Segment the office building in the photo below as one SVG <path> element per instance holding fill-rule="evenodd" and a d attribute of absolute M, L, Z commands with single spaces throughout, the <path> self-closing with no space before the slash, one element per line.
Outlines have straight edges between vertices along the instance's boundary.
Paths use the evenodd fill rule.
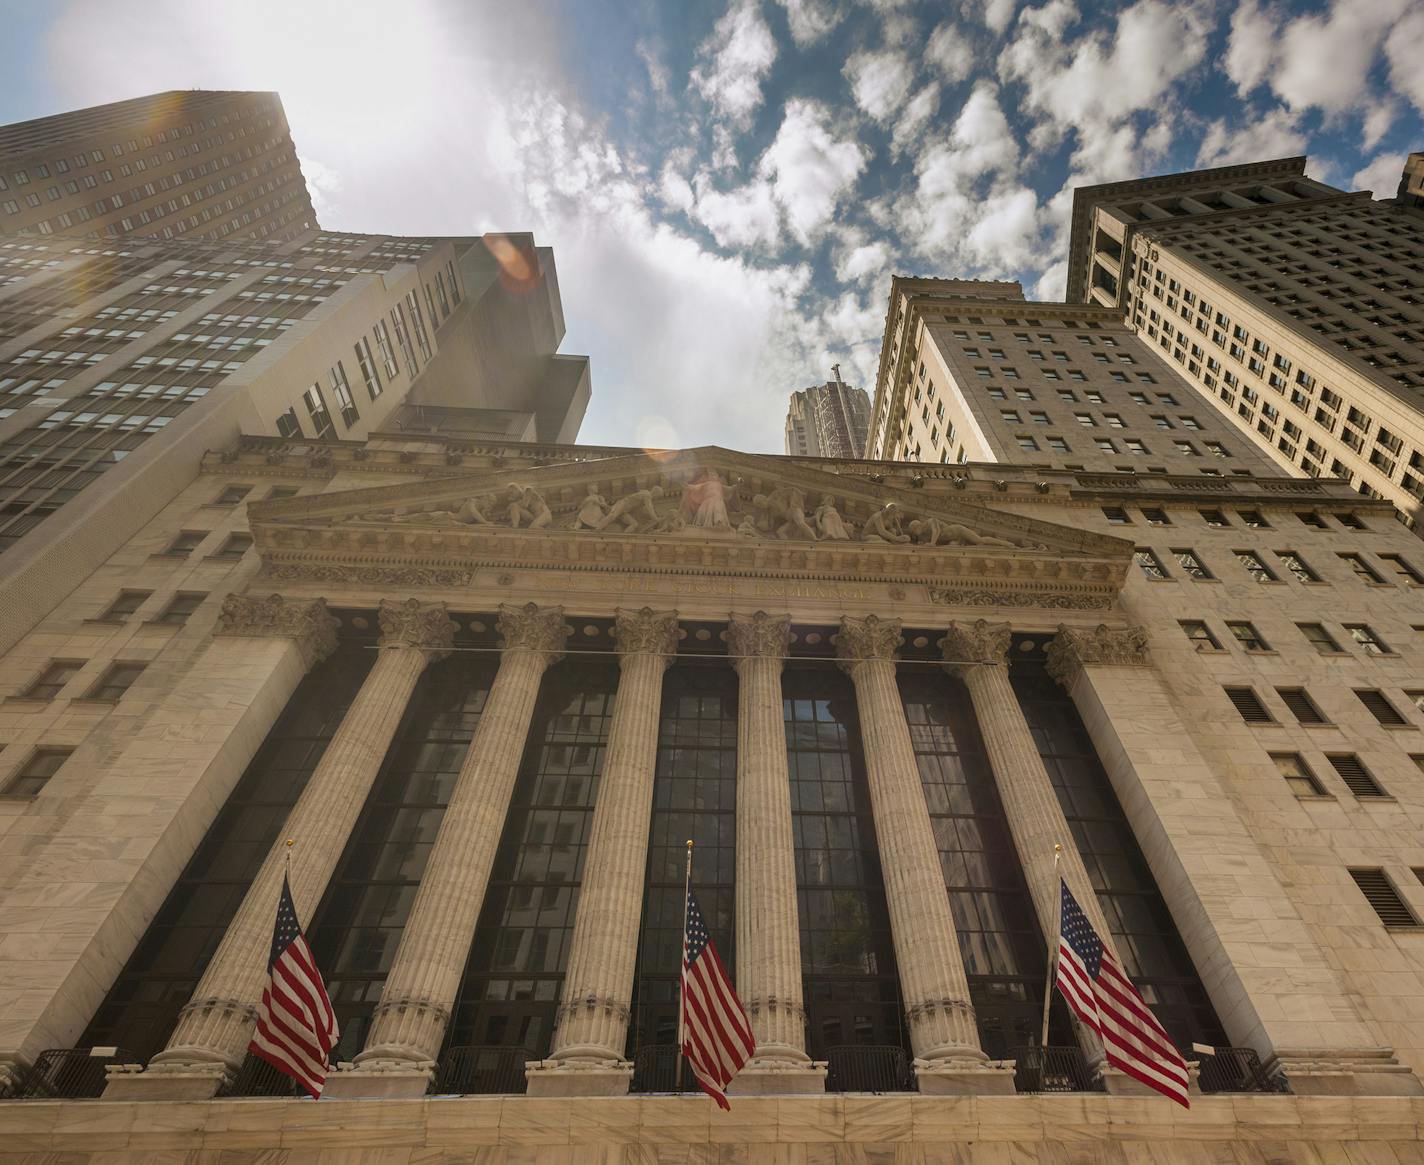
<path fill-rule="evenodd" d="M 96 235 L 106 238 L 292 240 L 318 224 L 279 97 L 275 93 L 190 90 L 166 92 L 0 127 L 0 232 L 43 235 Z"/>
<path fill-rule="evenodd" d="M 1389 500 L 1410 526 L 1417 522 L 1424 486 L 1424 220 L 1408 191 L 1419 166 L 1415 155 L 1406 170 L 1398 199 L 1340 190 L 1305 176 L 1305 158 L 1299 157 L 1081 188 L 1074 195 L 1068 299 L 1110 306 L 1148 343 L 1157 347 L 1214 408 L 1290 473 L 1338 478 L 1365 496 Z"/>
<path fill-rule="evenodd" d="M 784 450 L 787 455 L 856 458 L 864 455 L 871 400 L 865 390 L 845 384 L 837 364 L 833 369 L 834 379 L 791 394 L 785 426 Z"/>

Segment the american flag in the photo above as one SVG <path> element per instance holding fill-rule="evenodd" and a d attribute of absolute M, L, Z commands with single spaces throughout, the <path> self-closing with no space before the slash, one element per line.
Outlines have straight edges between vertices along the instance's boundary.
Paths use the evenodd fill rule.
<path fill-rule="evenodd" d="M 284 875 L 269 959 L 269 981 L 263 992 L 256 1028 L 248 1050 L 297 1082 L 314 1098 L 320 1097 L 329 1068 L 328 1055 L 339 1039 L 339 1030 L 325 987 L 297 918 L 288 882 Z"/>
<path fill-rule="evenodd" d="M 1065 882 L 1061 880 L 1060 931 L 1056 985 L 1075 1014 L 1102 1039 L 1108 1063 L 1189 1109 L 1187 1069 L 1182 1055 L 1092 927 Z"/>
<path fill-rule="evenodd" d="M 724 1109 L 730 1109 L 724 1090 L 755 1052 L 755 1041 L 747 1015 L 710 938 L 691 886 L 687 894 L 682 981 L 682 1050 L 701 1088 Z"/>

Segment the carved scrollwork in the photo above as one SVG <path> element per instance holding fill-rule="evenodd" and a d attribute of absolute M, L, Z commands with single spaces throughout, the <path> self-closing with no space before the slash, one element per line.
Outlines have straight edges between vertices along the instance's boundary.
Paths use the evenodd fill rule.
<path fill-rule="evenodd" d="M 1074 609 L 1110 609 L 1114 604 L 1114 597 L 1104 594 L 998 590 L 990 590 L 969 588 L 929 587 L 929 596 L 932 602 L 948 606 L 965 607 Z"/>
<path fill-rule="evenodd" d="M 563 607 L 543 607 L 531 602 L 523 606 L 501 605 L 497 620 L 497 626 L 504 650 L 525 650 L 543 654 L 550 664 L 563 656 L 567 637 L 571 630 L 564 622 Z"/>
<path fill-rule="evenodd" d="M 1005 662 L 1011 636 L 1011 625 L 1007 623 L 991 623 L 982 619 L 969 623 L 951 623 L 946 632 L 938 641 L 945 659 L 955 665 L 974 665 L 1001 664 Z"/>
<path fill-rule="evenodd" d="M 1102 624 L 1092 629 L 1076 629 L 1060 624 L 1057 635 L 1050 641 L 1046 651 L 1048 673 L 1066 687 L 1084 665 L 1128 666 L 1150 666 L 1147 631 L 1140 627 L 1112 628 Z"/>
<path fill-rule="evenodd" d="M 278 594 L 261 597 L 239 594 L 230 594 L 224 598 L 215 634 L 227 637 L 282 637 L 291 639 L 298 645 L 308 668 L 326 657 L 335 647 L 338 621 L 328 613 L 323 599 L 289 600 Z"/>
<path fill-rule="evenodd" d="M 456 624 L 448 618 L 447 607 L 443 604 L 422 603 L 418 599 L 412 598 L 404 602 L 386 599 L 379 604 L 379 623 L 382 633 L 379 643 L 381 647 L 408 647 L 423 650 L 429 654 L 431 663 L 444 656 L 452 645 Z"/>
<path fill-rule="evenodd" d="M 465 568 L 366 565 L 358 564 L 285 562 L 269 564 L 261 576 L 272 580 L 330 582 L 361 586 L 456 587 L 468 586 L 473 578 L 473 571 Z"/>
<path fill-rule="evenodd" d="M 790 652 L 790 615 L 770 615 L 761 610 L 749 616 L 733 616 L 729 621 L 727 629 L 728 651 L 736 664 L 749 658 L 768 657 L 780 660 Z"/>
<path fill-rule="evenodd" d="M 854 675 L 856 667 L 871 661 L 893 661 L 903 641 L 902 624 L 899 619 L 882 619 L 873 614 L 860 618 L 847 616 L 843 618 L 836 642 L 838 665 L 849 674 Z"/>
<path fill-rule="evenodd" d="M 655 611 L 647 606 L 636 610 L 618 609 L 615 618 L 614 638 L 621 656 L 640 654 L 657 656 L 669 664 L 677 649 L 678 635 L 678 616 L 676 611 Z"/>

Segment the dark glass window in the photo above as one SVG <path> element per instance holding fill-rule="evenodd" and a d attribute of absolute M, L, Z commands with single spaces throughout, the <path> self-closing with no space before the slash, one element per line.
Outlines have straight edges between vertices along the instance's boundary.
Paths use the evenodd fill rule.
<path fill-rule="evenodd" d="M 187 1004 L 263 860 L 281 835 L 281 830 L 375 657 L 362 641 L 344 640 L 335 652 L 308 674 L 220 811 L 76 1046 L 117 1045 L 144 1061 L 163 1048 L 183 1005 Z"/>
<path fill-rule="evenodd" d="M 602 766 L 618 676 L 617 662 L 609 658 L 573 655 L 546 672 L 447 1039 L 448 1046 L 501 1045 L 522 1047 L 536 1060 L 548 1053 L 567 958 L 598 779 Z"/>
<path fill-rule="evenodd" d="M 961 681 L 918 668 L 902 668 L 900 690 L 942 864 L 983 1047 L 990 1058 L 1005 1058 L 1013 1048 L 1039 1044 L 1047 951 L 977 727 L 969 697 Z M 1056 999 L 1051 1015 L 1050 1044 L 1074 1043 L 1065 1013 Z"/>
<path fill-rule="evenodd" d="M 185 623 L 207 597 L 207 593 L 191 592 L 178 592 L 155 621 L 160 623 L 177 624 Z"/>
<path fill-rule="evenodd" d="M 1014 654 L 1011 679 L 1062 806 L 1127 973 L 1179 1046 L 1188 1046 L 1191 1041 L 1223 1045 L 1227 1039 L 1070 696 L 1046 674 L 1041 656 Z"/>
<path fill-rule="evenodd" d="M 71 748 L 40 748 L 35 751 L 20 770 L 3 789 L 4 795 L 28 797 L 37 795 L 73 752 Z"/>
<path fill-rule="evenodd" d="M 497 667 L 497 654 L 459 652 L 427 668 L 415 690 L 409 708 L 308 932 L 315 957 L 324 974 L 341 1030 L 341 1038 L 333 1057 L 350 1060 L 364 1045 L 374 1007 L 379 999 L 422 875 Z"/>
<path fill-rule="evenodd" d="M 110 666 L 97 684 L 86 693 L 86 698 L 95 700 L 116 701 L 121 698 L 145 670 L 145 664 L 134 662 L 118 662 Z"/>
<path fill-rule="evenodd" d="M 907 1045 L 896 965 L 865 772 L 854 694 L 850 679 L 828 662 L 788 667 L 782 680 L 796 858 L 803 986 L 807 1015 L 807 1049 L 814 1059 L 823 1059 L 828 1048 L 845 1044 Z"/>
<path fill-rule="evenodd" d="M 117 597 L 99 618 L 104 621 L 120 622 L 136 612 L 145 600 L 151 595 L 152 591 L 132 590 L 122 590 Z"/>
<path fill-rule="evenodd" d="M 726 662 L 691 663 L 680 660 L 668 670 L 664 682 L 650 830 L 646 891 L 628 1048 L 630 1056 L 640 1046 L 675 1044 L 681 959 L 686 840 L 696 841 L 693 878 L 700 906 L 720 956 L 735 979 L 735 855 L 738 676 Z"/>

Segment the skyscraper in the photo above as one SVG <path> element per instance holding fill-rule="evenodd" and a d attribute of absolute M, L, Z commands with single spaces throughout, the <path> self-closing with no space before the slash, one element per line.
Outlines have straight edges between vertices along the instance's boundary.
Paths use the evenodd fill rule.
<path fill-rule="evenodd" d="M 1067 298 L 1112 307 L 1146 342 L 1157 347 L 1214 408 L 1291 473 L 1340 478 L 1365 496 L 1388 499 L 1412 526 L 1418 520 L 1424 480 L 1424 214 L 1408 195 L 1408 170 L 1398 200 L 1339 190 L 1305 176 L 1305 158 L 1297 157 L 1089 187 L 1075 191 Z"/>
<path fill-rule="evenodd" d="M 279 97 L 274 93 L 189 90 L 165 92 L 0 127 L 0 232 L 47 235 L 79 234 L 115 238 L 293 239 L 318 224 Z"/>
<path fill-rule="evenodd" d="M 832 367 L 834 379 L 791 394 L 785 426 L 784 451 L 790 455 L 855 458 L 864 456 L 870 401 L 866 390 L 848 385 L 841 378 L 839 364 Z"/>

